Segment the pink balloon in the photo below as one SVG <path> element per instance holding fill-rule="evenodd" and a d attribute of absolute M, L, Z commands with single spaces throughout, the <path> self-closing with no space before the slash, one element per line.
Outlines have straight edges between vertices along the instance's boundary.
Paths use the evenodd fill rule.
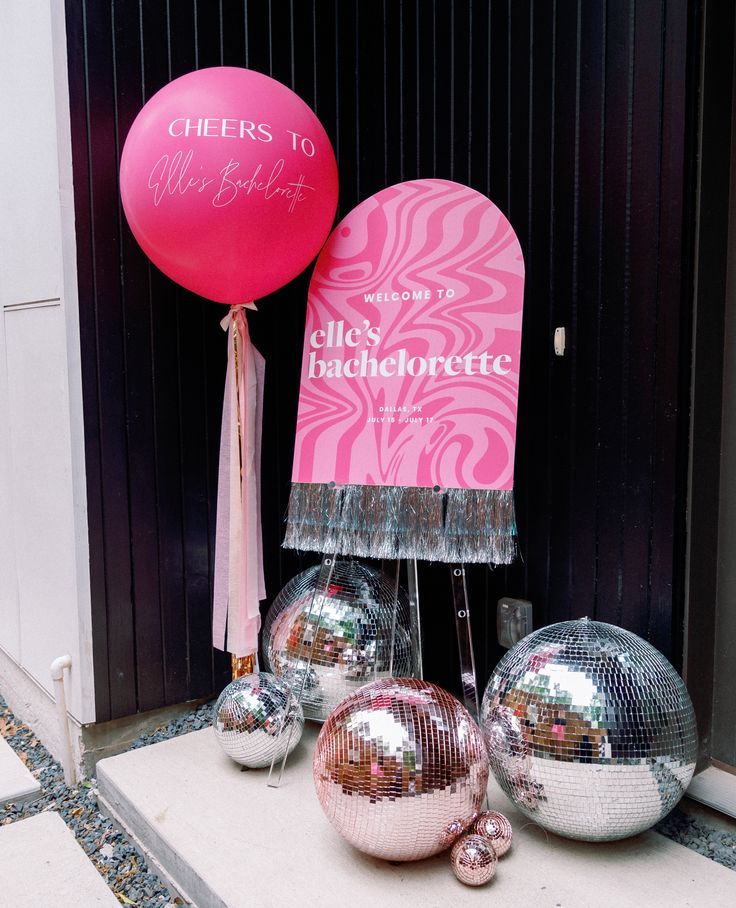
<path fill-rule="evenodd" d="M 327 134 L 312 110 L 288 87 L 260 73 L 236 67 L 216 67 L 189 73 L 169 83 L 148 101 L 135 120 L 126 139 L 120 166 L 120 186 L 124 210 L 132 231 L 145 253 L 168 276 L 196 294 L 222 303 L 235 304 L 262 297 L 286 284 L 306 267 L 322 246 L 334 221 L 338 188 L 336 160 Z"/>

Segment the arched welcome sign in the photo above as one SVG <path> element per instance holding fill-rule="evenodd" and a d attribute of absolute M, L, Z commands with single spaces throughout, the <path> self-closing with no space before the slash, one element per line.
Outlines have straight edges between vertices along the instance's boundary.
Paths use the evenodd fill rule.
<path fill-rule="evenodd" d="M 523 258 L 517 236 L 500 210 L 482 194 L 454 182 L 433 179 L 411 181 L 389 187 L 357 206 L 335 229 L 319 257 L 309 291 L 290 510 L 286 546 L 376 557 L 413 557 L 449 561 L 508 562 L 514 555 L 513 479 L 524 280 Z"/>

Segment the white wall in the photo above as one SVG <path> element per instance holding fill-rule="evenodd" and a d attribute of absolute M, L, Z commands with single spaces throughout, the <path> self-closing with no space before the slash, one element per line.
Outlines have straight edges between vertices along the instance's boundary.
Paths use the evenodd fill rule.
<path fill-rule="evenodd" d="M 1 0 L 0 5 L 0 313 L 0 649 L 6 671 L 0 674 L 0 689 L 10 702 L 21 687 L 38 693 L 41 714 L 52 687 L 48 667 L 55 657 L 70 652 L 73 662 L 67 698 L 70 714 L 80 723 L 94 722 L 94 701 L 79 342 L 69 113 L 63 0 Z M 13 684 L 7 666 L 15 665 L 36 684 Z"/>

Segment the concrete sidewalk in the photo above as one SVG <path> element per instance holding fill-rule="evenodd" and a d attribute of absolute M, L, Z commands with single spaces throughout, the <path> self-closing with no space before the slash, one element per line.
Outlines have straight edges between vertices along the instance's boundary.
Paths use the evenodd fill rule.
<path fill-rule="evenodd" d="M 50 811 L 0 827 L 0 904 L 5 908 L 45 908 L 49 906 L 74 906 L 80 908 L 92 908 L 96 906 L 116 906 L 120 904 L 76 841 L 72 833 L 57 813 Z"/>
<path fill-rule="evenodd" d="M 4 737 L 0 736 L 0 808 L 9 803 L 21 803 L 34 798 L 40 793 L 40 784 L 23 763 L 7 742 Z"/>
<path fill-rule="evenodd" d="M 220 751 L 210 728 L 101 761 L 97 768 L 101 803 L 146 851 L 152 853 L 172 885 L 202 908 L 282 908 L 296 904 L 305 908 L 366 908 L 420 905 L 424 908 L 497 904 L 512 908 L 728 908 L 736 903 L 736 873 L 651 831 L 621 842 L 602 844 L 577 843 L 547 834 L 516 811 L 493 783 L 489 791 L 492 806 L 506 813 L 514 826 L 515 845 L 501 862 L 494 882 L 477 890 L 465 887 L 455 880 L 446 854 L 422 862 L 396 865 L 361 855 L 340 837 L 322 813 L 311 783 L 311 757 L 317 730 L 311 723 L 289 762 L 281 789 L 266 788 L 266 770 L 243 772 Z"/>

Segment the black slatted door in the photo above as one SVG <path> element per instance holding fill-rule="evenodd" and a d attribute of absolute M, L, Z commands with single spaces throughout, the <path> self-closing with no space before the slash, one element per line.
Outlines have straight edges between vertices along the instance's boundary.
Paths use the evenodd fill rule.
<path fill-rule="evenodd" d="M 456 179 L 490 196 L 512 220 L 524 248 L 527 275 L 516 482 L 521 558 L 507 569 L 472 568 L 469 577 L 479 671 L 484 680 L 502 652 L 495 643 L 495 600 L 503 594 L 532 599 L 536 625 L 584 615 L 622 624 L 647 637 L 678 662 L 683 529 L 682 495 L 686 418 L 678 390 L 690 367 L 680 330 L 690 316 L 684 298 L 689 131 L 688 42 L 692 40 L 686 0 L 454 2 L 450 0 L 256 0 L 208 2 L 193 0 L 66 0 L 78 249 L 97 709 L 100 720 L 208 694 L 228 680 L 228 661 L 210 648 L 210 612 L 219 420 L 225 365 L 224 308 L 192 297 L 149 265 L 124 223 L 117 188 L 117 166 L 126 131 L 145 100 L 170 79 L 196 68 L 224 64 L 259 69 L 292 87 L 315 109 L 334 143 L 341 175 L 340 217 L 365 197 L 395 181 L 432 176 Z M 308 272 L 261 304 L 250 320 L 253 337 L 267 358 L 263 515 L 269 596 L 313 559 L 280 549 L 290 476 Z M 424 565 L 421 577 L 428 677 L 458 689 L 448 569 Z M 554 328 L 566 328 L 567 354 L 553 355 Z"/>

